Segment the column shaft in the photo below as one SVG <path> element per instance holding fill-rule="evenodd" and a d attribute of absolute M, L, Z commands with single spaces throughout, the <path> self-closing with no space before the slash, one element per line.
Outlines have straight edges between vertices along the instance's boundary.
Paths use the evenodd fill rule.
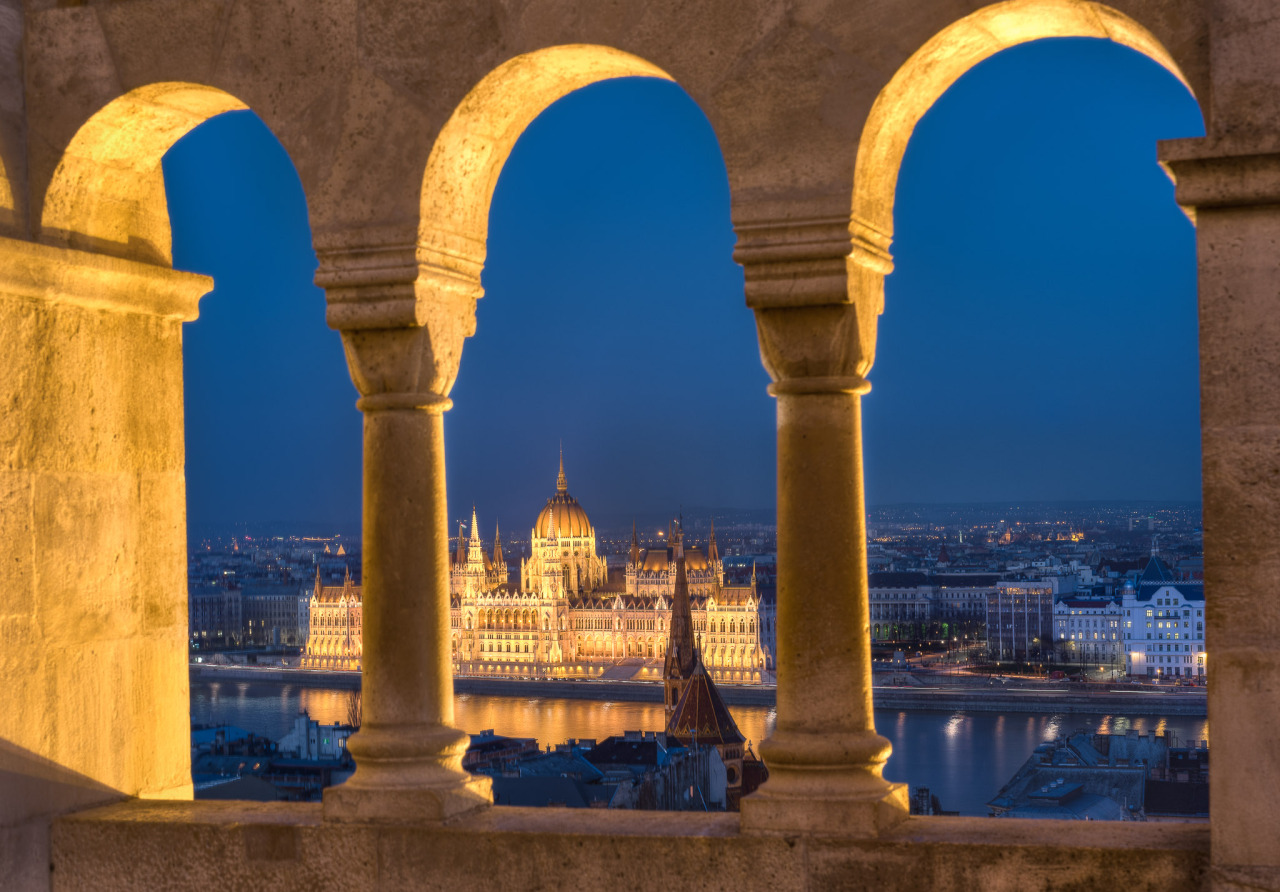
<path fill-rule="evenodd" d="M 882 769 L 891 749 L 888 741 L 875 733 L 871 684 L 865 516 L 861 439 L 860 387 L 824 382 L 807 391 L 802 381 L 776 383 L 772 389 L 778 399 L 778 596 L 777 613 L 778 717 L 775 733 L 760 746 L 771 776 L 764 786 L 741 804 L 745 832 L 875 836 L 907 815 L 907 787 L 882 780 Z"/>
<path fill-rule="evenodd" d="M 450 726 L 453 718 L 449 647 L 448 552 L 442 414 L 416 409 L 366 412 L 364 420 L 363 527 L 364 652 L 363 715 L 369 726 L 405 725 Z"/>
<path fill-rule="evenodd" d="M 364 413 L 363 594 L 363 679 L 362 728 L 348 743 L 357 768 L 348 783 L 324 791 L 326 819 L 368 821 L 443 820 L 490 804 L 490 779 L 468 775 L 460 766 L 469 738 L 453 726 L 450 647 L 447 512 L 442 411 L 449 405 L 445 398 L 391 396 L 361 399 Z"/>
<path fill-rule="evenodd" d="M 784 733 L 873 734 L 864 508 L 859 395 L 852 393 L 786 394 L 778 396 L 778 731 Z"/>

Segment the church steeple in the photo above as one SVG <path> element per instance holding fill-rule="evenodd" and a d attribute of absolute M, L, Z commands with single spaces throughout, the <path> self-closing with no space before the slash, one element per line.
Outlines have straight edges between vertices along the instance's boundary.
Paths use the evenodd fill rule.
<path fill-rule="evenodd" d="M 567 493 L 567 480 L 564 469 L 563 454 L 563 447 L 561 443 L 559 461 L 559 469 L 556 486 L 558 494 L 563 494 Z"/>
<path fill-rule="evenodd" d="M 673 525 L 671 543 L 676 569 L 676 576 L 671 608 L 670 629 L 664 668 L 665 707 L 669 720 L 690 679 L 700 664 L 693 627 L 683 545 L 682 528 Z"/>

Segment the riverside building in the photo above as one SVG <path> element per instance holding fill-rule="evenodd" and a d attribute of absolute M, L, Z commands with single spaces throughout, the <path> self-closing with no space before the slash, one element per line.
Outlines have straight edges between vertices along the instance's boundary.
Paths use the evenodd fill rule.
<path fill-rule="evenodd" d="M 450 573 L 451 605 L 451 648 L 455 673 L 526 677 L 598 677 L 620 662 L 634 666 L 633 671 L 614 669 L 609 677 L 658 677 L 670 627 L 677 572 L 673 547 L 641 549 L 634 532 L 626 566 L 610 573 L 604 557 L 598 554 L 596 532 L 581 504 L 569 493 L 562 456 L 554 495 L 550 497 L 531 528 L 531 555 L 519 563 L 518 582 L 512 582 L 497 530 L 491 551 L 483 549 L 474 508 L 468 538 L 459 530 L 458 546 Z M 727 585 L 713 526 L 705 549 L 694 545 L 683 550 L 695 634 L 708 671 L 717 682 L 760 683 L 773 668 L 774 613 L 771 601 L 761 596 L 755 577 L 746 585 Z"/>
<path fill-rule="evenodd" d="M 362 668 L 363 646 L 362 631 L 363 609 L 362 587 L 353 583 L 349 570 L 340 586 L 325 586 L 318 569 L 313 591 L 309 601 L 307 622 L 308 634 L 307 643 L 301 662 L 302 668 L 355 670 Z"/>
<path fill-rule="evenodd" d="M 1026 661 L 1042 658 L 1053 633 L 1053 588 L 1039 581 L 1000 581 L 987 600 L 987 642 L 990 655 L 998 661 Z"/>
<path fill-rule="evenodd" d="M 1111 667 L 1117 667 L 1124 659 L 1123 608 L 1114 598 L 1080 597 L 1065 595 L 1054 604 L 1054 642 L 1059 661 Z"/>
<path fill-rule="evenodd" d="M 1205 597 L 1203 580 L 1179 580 L 1159 558 L 1153 555 L 1136 583 L 1127 583 L 1122 593 L 1126 674 L 1151 678 L 1204 679 L 1207 675 L 1207 657 L 1205 643 Z"/>

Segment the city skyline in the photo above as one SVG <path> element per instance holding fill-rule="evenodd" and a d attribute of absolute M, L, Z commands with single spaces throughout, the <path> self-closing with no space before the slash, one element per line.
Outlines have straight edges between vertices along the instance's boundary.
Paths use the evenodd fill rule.
<path fill-rule="evenodd" d="M 1150 151 L 1151 137 L 1183 135 L 1199 122 L 1194 102 L 1170 75 L 1128 50 L 1098 41 L 1044 41 L 1001 54 L 968 73 L 921 122 L 905 157 L 898 201 L 897 272 L 890 277 L 865 419 L 868 504 L 1097 498 L 1196 499 L 1199 494 L 1193 235 Z M 688 97 L 668 83 L 628 79 L 571 94 L 534 122 L 509 161 L 496 192 L 477 335 L 467 342 L 446 430 L 452 517 L 474 502 L 520 518 L 542 504 L 557 443 L 565 440 L 571 487 L 604 510 L 670 511 L 682 504 L 770 510 L 774 492 L 774 413 L 732 251 L 725 174 L 711 127 Z M 288 157 L 257 119 L 247 112 L 217 117 L 185 140 L 165 159 L 177 265 L 215 274 L 217 290 L 202 301 L 202 319 L 186 328 L 189 516 L 192 524 L 307 520 L 350 527 L 359 523 L 360 422 L 337 335 L 325 328 L 301 190 Z M 1155 418 L 1161 436 L 1144 436 Z"/>

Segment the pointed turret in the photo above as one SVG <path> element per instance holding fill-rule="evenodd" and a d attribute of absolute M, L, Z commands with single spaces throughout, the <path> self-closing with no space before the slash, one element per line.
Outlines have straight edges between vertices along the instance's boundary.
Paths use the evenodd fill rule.
<path fill-rule="evenodd" d="M 349 588 L 352 584 L 352 580 L 350 572 L 349 565 L 344 565 L 345 574 L 344 577 L 344 588 Z"/>
<path fill-rule="evenodd" d="M 757 579 L 756 562 L 754 559 L 752 565 L 751 582 L 751 586 L 754 592 L 757 586 Z"/>
<path fill-rule="evenodd" d="M 638 568 L 640 559 L 638 540 L 635 522 L 633 518 L 633 533 L 630 551 L 630 560 L 631 564 Z"/>
<path fill-rule="evenodd" d="M 495 567 L 505 567 L 505 561 L 501 546 L 500 533 L 499 525 L 495 522 L 495 534 L 492 557 L 492 562 Z"/>
<path fill-rule="evenodd" d="M 557 492 L 561 494 L 567 493 L 567 480 L 564 469 L 563 454 L 563 447 L 561 443 L 559 462 L 559 470 L 557 480 Z"/>
<path fill-rule="evenodd" d="M 466 563 L 470 568 L 479 568 L 483 566 L 483 555 L 476 510 L 473 504 L 470 533 L 467 544 Z"/>
<path fill-rule="evenodd" d="M 320 566 L 317 562 L 316 568 L 315 585 L 315 592 L 317 596 L 320 594 L 323 586 Z"/>
<path fill-rule="evenodd" d="M 714 519 L 712 519 L 711 524 L 708 547 L 708 561 L 714 564 L 720 560 L 715 534 Z"/>
<path fill-rule="evenodd" d="M 463 524 L 460 520 L 457 541 L 457 548 L 455 562 L 458 566 L 464 565 L 466 561 L 466 540 L 464 534 L 464 529 Z"/>

